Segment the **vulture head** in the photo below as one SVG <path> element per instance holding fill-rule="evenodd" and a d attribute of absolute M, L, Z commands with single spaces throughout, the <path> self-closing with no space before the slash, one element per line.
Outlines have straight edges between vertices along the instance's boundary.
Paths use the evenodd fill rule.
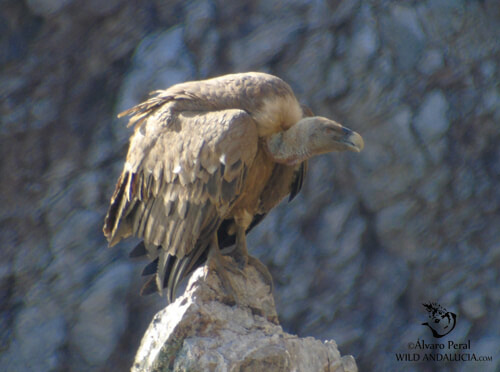
<path fill-rule="evenodd" d="M 287 130 L 270 136 L 267 141 L 267 147 L 270 154 L 276 162 L 291 165 L 297 164 L 313 156 L 330 152 L 339 151 L 351 151 L 360 152 L 364 146 L 364 142 L 361 136 L 357 133 L 332 120 L 322 117 L 317 116 L 303 118 Z"/>

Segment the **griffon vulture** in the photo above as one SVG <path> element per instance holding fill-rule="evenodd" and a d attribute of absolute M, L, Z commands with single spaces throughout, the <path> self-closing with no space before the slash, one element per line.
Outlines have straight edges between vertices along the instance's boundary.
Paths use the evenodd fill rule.
<path fill-rule="evenodd" d="M 153 275 L 142 289 L 141 294 L 166 291 L 169 302 L 173 299 L 177 284 L 188 274 L 207 260 L 209 251 L 220 267 L 220 249 L 235 243 L 234 255 L 240 267 L 251 260 L 257 265 L 258 261 L 247 254 L 246 233 L 286 196 L 291 200 L 300 190 L 305 173 L 307 159 L 316 155 L 334 151 L 361 151 L 364 145 L 360 135 L 327 118 L 314 116 L 300 105 L 289 85 L 279 78 L 265 73 L 252 72 L 227 75 L 206 80 L 182 83 L 157 92 L 154 97 L 118 115 L 131 115 L 129 125 L 135 125 L 123 171 L 118 180 L 105 221 L 103 231 L 111 246 L 132 235 L 143 240 L 131 253 L 132 257 L 146 255 L 153 261 L 143 270 L 143 275 Z"/>

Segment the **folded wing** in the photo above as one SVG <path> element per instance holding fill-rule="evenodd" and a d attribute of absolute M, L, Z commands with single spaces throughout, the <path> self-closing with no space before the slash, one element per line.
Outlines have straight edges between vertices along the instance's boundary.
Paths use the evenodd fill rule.
<path fill-rule="evenodd" d="M 237 199 L 242 189 L 247 171 L 255 157 L 258 145 L 257 129 L 253 120 L 245 111 L 237 109 L 188 111 L 176 112 L 169 105 L 174 99 L 169 97 L 164 99 L 163 105 L 156 98 L 152 98 L 149 110 L 146 102 L 126 112 L 133 115 L 130 124 L 136 124 L 136 129 L 131 141 L 126 163 L 117 184 L 105 221 L 104 232 L 111 246 L 131 235 L 142 238 L 148 255 L 154 261 L 148 272 L 156 269 L 156 286 L 160 293 L 169 280 L 174 280 L 172 266 L 174 262 L 188 255 L 196 258 L 203 252 L 192 252 L 196 249 L 206 249 L 226 214 Z"/>

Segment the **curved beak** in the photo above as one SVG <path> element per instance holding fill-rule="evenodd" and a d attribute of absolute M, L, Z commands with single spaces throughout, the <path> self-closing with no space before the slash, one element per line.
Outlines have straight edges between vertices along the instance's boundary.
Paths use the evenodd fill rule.
<path fill-rule="evenodd" d="M 356 132 L 344 127 L 343 129 L 344 135 L 341 139 L 340 142 L 341 142 L 347 146 L 348 150 L 356 152 L 359 152 L 363 150 L 364 146 L 364 141 L 362 137 Z"/>

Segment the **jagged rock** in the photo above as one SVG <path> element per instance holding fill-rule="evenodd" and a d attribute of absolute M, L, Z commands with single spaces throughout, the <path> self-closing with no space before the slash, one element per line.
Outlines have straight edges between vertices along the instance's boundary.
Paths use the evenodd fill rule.
<path fill-rule="evenodd" d="M 200 371 L 204 370 L 249 371 L 358 371 L 353 356 L 341 356 L 334 340 L 323 342 L 311 337 L 303 338 L 286 333 L 278 323 L 273 296 L 259 273 L 253 266 L 247 265 L 244 270 L 244 275 L 230 273 L 238 304 L 227 294 L 216 271 L 206 264 L 194 272 L 187 286 L 186 292 L 173 303 L 161 311 L 157 313 L 143 338 L 132 368 L 132 372 L 159 371 Z"/>

